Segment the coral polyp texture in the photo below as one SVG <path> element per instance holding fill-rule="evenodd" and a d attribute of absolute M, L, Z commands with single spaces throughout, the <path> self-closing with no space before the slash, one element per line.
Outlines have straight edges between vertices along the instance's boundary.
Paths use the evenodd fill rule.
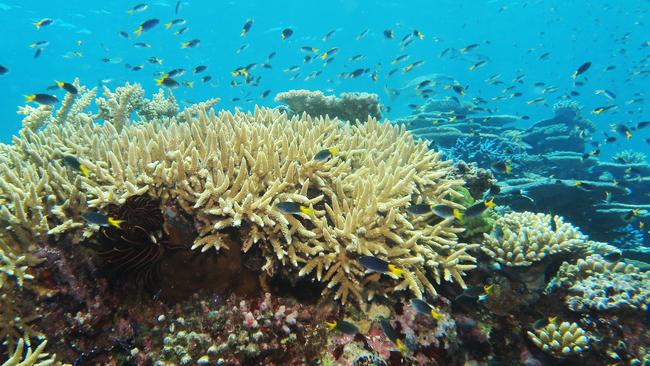
<path fill-rule="evenodd" d="M 568 292 L 565 302 L 571 310 L 578 311 L 597 310 L 595 311 L 617 310 L 648 311 L 650 307 L 650 272 L 643 272 L 633 265 L 622 262 L 611 263 L 596 253 L 583 259 L 579 259 L 576 264 L 563 263 L 547 291 L 551 290 L 559 286 L 567 288 Z"/>
<path fill-rule="evenodd" d="M 354 93 L 343 93 L 338 97 L 334 95 L 325 96 L 321 91 L 297 90 L 290 90 L 276 95 L 275 101 L 287 104 L 291 113 L 299 115 L 305 113 L 314 117 L 323 116 L 328 116 L 331 118 L 337 118 L 351 123 L 360 122 L 364 122 L 368 116 L 378 119 L 382 117 L 378 94 L 352 92 Z"/>
<path fill-rule="evenodd" d="M 536 346 L 556 357 L 564 357 L 581 353 L 587 350 L 589 346 L 589 338 L 587 334 L 577 323 L 564 321 L 558 325 L 554 322 L 550 322 L 545 326 L 533 332 L 528 331 L 527 334 Z"/>
<path fill-rule="evenodd" d="M 407 288 L 415 297 L 423 297 L 423 292 L 436 293 L 433 283 L 455 281 L 464 286 L 463 274 L 474 267 L 475 258 L 466 252 L 475 246 L 458 243 L 457 234 L 463 230 L 450 219 L 435 223 L 410 218 L 405 210 L 416 196 L 428 202 L 455 205 L 449 200 L 460 195 L 455 189 L 464 182 L 446 179 L 448 163 L 401 128 L 369 118 L 363 123 L 352 125 L 333 119 L 303 115 L 290 118 L 276 110 L 256 107 L 253 113 L 208 112 L 195 106 L 170 118 L 170 102 L 143 102 L 138 85 L 128 85 L 109 95 L 109 100 L 98 99 L 99 117 L 83 112 L 94 92 L 81 88 L 76 102 L 67 98 L 63 107 L 71 110 L 63 120 L 44 116 L 42 108 L 22 110 L 29 122 L 12 144 L 0 147 L 0 196 L 8 201 L 0 215 L 23 244 L 45 240 L 49 235 L 74 237 L 75 243 L 94 235 L 97 230 L 86 226 L 80 214 L 88 210 L 105 211 L 108 206 L 124 204 L 130 196 L 146 194 L 164 206 L 176 205 L 192 219 L 198 234 L 191 247 L 199 251 L 230 249 L 227 238 L 235 230 L 243 252 L 258 248 L 266 261 L 263 268 L 270 276 L 281 271 L 292 271 L 301 276 L 310 275 L 327 285 L 325 291 L 345 303 L 350 297 L 361 302 L 363 289 L 368 288 L 368 296 Z M 404 269 L 406 274 L 398 280 L 382 281 L 368 274 L 355 258 L 363 255 L 376 255 Z M 315 214 L 285 214 L 275 206 L 282 201 L 292 201 L 313 209 Z M 72 156 L 91 171 L 87 176 L 63 164 L 65 156 Z M 125 116 L 143 109 L 147 105 L 145 116 L 156 115 L 155 119 L 132 122 Z M 313 159 L 317 152 L 335 147 L 340 153 L 324 161 Z M 161 113 L 153 113 L 151 104 L 160 105 Z M 93 122 L 97 118 L 103 119 L 103 124 Z"/>
<path fill-rule="evenodd" d="M 580 250 L 590 241 L 577 228 L 568 223 L 565 223 L 562 217 L 539 213 L 525 212 L 514 212 L 506 214 L 497 220 L 493 230 L 489 235 L 484 233 L 484 240 L 481 249 L 499 263 L 510 267 L 529 266 L 544 259 L 550 255 Z"/>

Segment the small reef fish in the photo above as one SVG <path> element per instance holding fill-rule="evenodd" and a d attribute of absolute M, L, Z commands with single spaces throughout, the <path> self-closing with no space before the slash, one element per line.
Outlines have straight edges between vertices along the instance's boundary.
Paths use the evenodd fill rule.
<path fill-rule="evenodd" d="M 81 163 L 76 157 L 69 155 L 68 155 L 63 158 L 63 165 L 75 170 L 80 171 L 84 176 L 88 177 L 91 171 L 90 170 L 86 165 Z"/>
<path fill-rule="evenodd" d="M 41 54 L 43 50 L 43 48 L 37 48 L 33 56 L 33 58 L 38 58 Z"/>
<path fill-rule="evenodd" d="M 130 15 L 132 15 L 136 13 L 142 12 L 148 9 L 148 5 L 144 3 L 140 3 L 129 9 L 127 12 Z"/>
<path fill-rule="evenodd" d="M 585 62 L 576 69 L 576 71 L 572 74 L 572 78 L 575 80 L 577 77 L 583 74 L 591 67 L 592 63 L 590 62 Z"/>
<path fill-rule="evenodd" d="M 314 216 L 314 210 L 307 206 L 303 205 L 299 203 L 288 201 L 284 201 L 276 204 L 276 208 L 280 210 L 283 214 L 295 214 L 302 213 L 310 216 Z"/>
<path fill-rule="evenodd" d="M 415 298 L 411 300 L 411 306 L 418 312 L 432 317 L 433 319 L 438 320 L 442 319 L 443 314 L 426 302 L 419 299 Z"/>
<path fill-rule="evenodd" d="M 528 100 L 526 103 L 529 105 L 534 105 L 544 103 L 546 101 L 545 97 L 538 97 L 540 98 L 531 99 L 533 100 Z"/>
<path fill-rule="evenodd" d="M 160 58 L 152 56 L 147 59 L 148 62 L 152 64 L 157 64 L 161 65 L 163 64 L 163 60 Z"/>
<path fill-rule="evenodd" d="M 338 331 L 342 333 L 351 335 L 355 335 L 360 333 L 358 328 L 353 324 L 347 321 L 343 320 L 336 320 L 332 322 L 325 322 L 325 323 L 330 331 Z"/>
<path fill-rule="evenodd" d="M 322 40 L 323 42 L 327 42 L 332 35 L 336 32 L 336 30 L 332 30 L 330 31 L 326 34 L 323 36 Z"/>
<path fill-rule="evenodd" d="M 312 158 L 316 161 L 325 161 L 334 156 L 337 156 L 339 152 L 337 148 L 330 148 L 328 149 L 324 149 L 315 154 L 314 158 Z"/>
<path fill-rule="evenodd" d="M 637 208 L 638 209 L 633 209 L 623 215 L 623 220 L 627 222 L 631 221 L 634 218 L 639 216 L 641 212 L 641 210 Z"/>
<path fill-rule="evenodd" d="M 382 330 L 389 340 L 394 343 L 398 351 L 404 354 L 408 349 L 399 337 L 398 333 L 388 320 L 384 318 L 380 318 L 378 322 Z"/>
<path fill-rule="evenodd" d="M 629 140 L 632 136 L 632 133 L 630 129 L 624 124 L 614 125 L 614 130 L 618 133 L 624 136 Z"/>
<path fill-rule="evenodd" d="M 166 76 L 171 77 L 181 76 L 184 75 L 185 71 L 185 69 L 181 68 L 177 68 L 170 71 L 166 74 Z"/>
<path fill-rule="evenodd" d="M 365 30 L 358 34 L 355 38 L 358 41 L 366 37 L 366 36 L 369 32 L 369 29 L 365 29 Z"/>
<path fill-rule="evenodd" d="M 91 224 L 100 225 L 98 226 L 107 227 L 112 226 L 116 228 L 121 228 L 121 224 L 125 222 L 125 220 L 121 220 L 96 212 L 91 211 L 87 212 L 81 213 L 81 217 L 86 221 Z"/>
<path fill-rule="evenodd" d="M 423 204 L 418 204 L 409 206 L 406 210 L 409 214 L 416 215 L 424 215 L 429 213 L 432 212 L 432 207 L 428 204 Z"/>
<path fill-rule="evenodd" d="M 45 47 L 49 45 L 49 41 L 42 40 L 44 41 L 38 41 L 33 43 L 29 46 L 30 48 Z"/>
<path fill-rule="evenodd" d="M 263 99 L 265 98 L 270 94 L 271 90 L 269 89 L 265 90 L 261 95 L 260 98 Z"/>
<path fill-rule="evenodd" d="M 323 53 L 320 57 L 324 60 L 328 57 L 330 57 L 337 53 L 339 50 L 339 48 L 335 47 L 333 48 L 332 48 Z"/>
<path fill-rule="evenodd" d="M 610 105 L 598 107 L 592 110 L 592 113 L 597 115 L 609 110 L 616 108 L 617 108 L 617 105 L 611 104 L 613 105 Z"/>
<path fill-rule="evenodd" d="M 133 33 L 137 35 L 135 36 L 140 36 L 143 32 L 147 31 L 153 28 L 160 23 L 159 19 L 154 18 L 144 21 Z"/>
<path fill-rule="evenodd" d="M 38 29 L 52 24 L 53 22 L 54 21 L 50 18 L 44 18 L 32 24 Z"/>
<path fill-rule="evenodd" d="M 482 302 L 482 301 L 486 301 L 491 293 L 494 286 L 495 285 L 491 284 L 489 285 L 485 285 L 483 288 L 483 292 L 480 296 L 479 294 L 477 301 Z"/>
<path fill-rule="evenodd" d="M 424 34 L 420 31 L 416 29 L 413 30 L 413 35 L 419 39 L 422 40 L 424 39 Z"/>
<path fill-rule="evenodd" d="M 408 54 L 403 54 L 398 56 L 390 62 L 394 65 L 396 64 L 406 60 L 410 57 Z"/>
<path fill-rule="evenodd" d="M 37 94 L 26 95 L 25 98 L 25 102 L 35 102 L 41 105 L 53 105 L 57 103 L 58 101 L 57 97 L 53 95 L 36 93 Z"/>
<path fill-rule="evenodd" d="M 6 67 L 2 65 L 0 65 L 0 76 L 5 75 L 9 72 L 9 69 Z"/>
<path fill-rule="evenodd" d="M 76 87 L 70 83 L 58 81 L 55 81 L 56 85 L 60 88 L 63 89 L 69 93 L 75 95 L 79 92 L 78 91 Z"/>
<path fill-rule="evenodd" d="M 241 31 L 240 35 L 241 37 L 245 37 L 252 27 L 254 22 L 252 19 L 248 19 L 244 24 Z"/>
<path fill-rule="evenodd" d="M 134 45 L 134 47 L 139 48 L 151 48 L 151 45 L 147 43 L 143 42 L 136 42 Z"/>
<path fill-rule="evenodd" d="M 454 84 L 452 87 L 452 88 L 454 91 L 455 92 L 461 96 L 463 96 L 465 95 L 465 91 L 463 87 L 462 86 L 458 84 Z"/>
<path fill-rule="evenodd" d="M 181 44 L 181 48 L 194 48 L 198 47 L 201 41 L 198 39 L 192 39 L 191 41 L 183 42 Z"/>
<path fill-rule="evenodd" d="M 486 209 L 495 207 L 495 205 L 492 197 L 492 199 L 486 201 L 482 201 L 475 204 L 464 211 L 464 216 L 467 217 L 476 217 L 481 215 Z"/>
<path fill-rule="evenodd" d="M 182 27 L 182 28 L 175 32 L 174 34 L 177 35 L 181 35 L 188 31 L 189 29 L 189 27 Z"/>
<path fill-rule="evenodd" d="M 166 87 L 172 89 L 178 88 L 180 85 L 178 82 L 171 77 L 167 75 L 164 75 L 164 76 L 158 79 L 156 79 L 156 83 L 157 85 L 161 85 Z"/>
<path fill-rule="evenodd" d="M 475 43 L 474 43 L 459 49 L 460 52 L 462 53 L 466 53 L 478 47 L 480 45 Z"/>
<path fill-rule="evenodd" d="M 473 71 L 480 67 L 484 66 L 489 62 L 486 60 L 481 60 L 472 65 L 468 68 L 469 71 Z"/>
<path fill-rule="evenodd" d="M 283 41 L 287 39 L 293 35 L 294 31 L 290 28 L 284 28 L 281 33 L 281 37 L 282 41 Z"/>
<path fill-rule="evenodd" d="M 437 216 L 441 218 L 445 219 L 453 217 L 459 219 L 459 220 L 462 218 L 463 214 L 458 208 L 454 208 L 446 205 L 437 205 L 432 207 L 432 212 Z"/>
<path fill-rule="evenodd" d="M 583 160 L 587 159 L 592 156 L 596 156 L 600 155 L 600 149 L 596 149 L 584 154 L 583 154 L 582 158 Z"/>
<path fill-rule="evenodd" d="M 388 29 L 387 29 L 385 30 L 384 30 L 383 34 L 386 39 L 392 40 L 394 38 L 394 34 L 392 30 Z"/>
<path fill-rule="evenodd" d="M 185 19 L 177 18 L 178 19 L 174 19 L 169 22 L 165 24 L 165 28 L 168 29 L 169 29 L 175 25 L 182 25 L 186 24 L 186 20 Z"/>
<path fill-rule="evenodd" d="M 499 172 L 508 174 L 512 172 L 512 168 L 509 164 L 510 161 L 501 161 L 503 162 L 498 162 L 492 165 L 493 170 Z"/>
<path fill-rule="evenodd" d="M 400 278 L 406 272 L 402 269 L 381 259 L 374 256 L 362 256 L 358 258 L 358 262 L 363 266 L 368 269 L 372 271 L 388 274 L 396 278 Z"/>
<path fill-rule="evenodd" d="M 604 89 L 600 89 L 595 91 L 595 94 L 599 95 L 603 95 L 609 99 L 610 100 L 615 100 L 616 98 L 616 94 L 608 90 Z"/>
<path fill-rule="evenodd" d="M 194 74 L 197 74 L 202 72 L 206 70 L 207 68 L 208 67 L 204 65 L 200 65 L 196 67 L 195 67 L 193 71 Z"/>
<path fill-rule="evenodd" d="M 575 186 L 580 188 L 586 191 L 591 191 L 596 188 L 596 186 L 592 184 L 583 181 L 577 180 L 575 182 Z"/>

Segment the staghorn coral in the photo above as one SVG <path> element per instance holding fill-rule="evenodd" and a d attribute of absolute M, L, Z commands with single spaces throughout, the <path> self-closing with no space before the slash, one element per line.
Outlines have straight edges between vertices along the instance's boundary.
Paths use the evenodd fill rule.
<path fill-rule="evenodd" d="M 625 150 L 617 152 L 612 158 L 613 161 L 623 164 L 645 164 L 647 156 L 642 152 L 630 150 Z"/>
<path fill-rule="evenodd" d="M 407 216 L 406 210 L 415 196 L 422 196 L 432 203 L 454 204 L 450 199 L 461 195 L 454 190 L 464 182 L 445 179 L 449 164 L 398 126 L 372 120 L 353 126 L 327 118 L 297 117 L 289 118 L 274 110 L 258 108 L 252 113 L 199 113 L 195 119 L 188 110 L 166 121 L 156 120 L 133 124 L 120 117 L 132 93 L 114 93 L 110 102 L 101 101 L 113 117 L 103 124 L 73 122 L 64 124 L 51 124 L 38 131 L 28 130 L 10 146 L 0 145 L 0 196 L 9 202 L 0 212 L 22 243 L 44 240 L 50 235 L 73 235 L 75 243 L 96 233 L 90 228 L 85 228 L 79 214 L 91 207 L 100 211 L 112 204 L 122 204 L 129 196 L 147 194 L 163 203 L 174 202 L 193 219 L 199 233 L 192 249 L 227 249 L 225 236 L 234 229 L 243 243 L 243 252 L 258 247 L 266 260 L 263 270 L 272 275 L 279 270 L 294 271 L 300 276 L 313 275 L 316 280 L 327 284 L 325 291 L 344 302 L 350 297 L 361 303 L 367 282 L 377 282 L 378 276 L 366 276 L 365 269 L 355 260 L 358 255 L 378 255 L 404 268 L 407 273 L 396 283 L 378 282 L 378 286 L 369 286 L 367 297 L 407 289 L 417 297 L 436 292 L 433 283 L 455 281 L 464 287 L 463 274 L 474 267 L 474 258 L 467 251 L 478 246 L 457 243 L 457 234 L 464 230 L 450 219 L 435 223 Z M 315 208 L 315 215 L 283 215 L 274 205 L 288 199 Z M 72 154 L 93 171 L 88 178 L 62 165 L 61 157 Z M 311 159 L 317 152 L 327 147 L 339 147 L 341 155 L 324 162 Z"/>
<path fill-rule="evenodd" d="M 12 281 L 17 287 L 22 287 L 25 281 L 33 279 L 33 276 L 26 272 L 28 268 L 26 261 L 26 256 L 22 255 L 16 255 L 6 243 L 0 240 L 0 289 L 3 289 L 5 285 Z"/>
<path fill-rule="evenodd" d="M 368 117 L 379 119 L 382 117 L 381 110 L 381 106 L 377 94 L 361 93 L 342 93 L 339 98 L 333 95 L 329 96 L 325 96 L 321 91 L 297 90 L 292 90 L 277 94 L 274 101 L 287 104 L 293 114 L 298 115 L 305 113 L 314 117 L 323 116 L 327 116 L 347 121 L 351 123 L 366 121 Z"/>
<path fill-rule="evenodd" d="M 528 212 L 514 212 L 506 214 L 497 220 L 493 231 L 489 234 L 484 234 L 484 244 L 481 248 L 484 252 L 501 264 L 512 267 L 529 266 L 536 262 L 543 260 L 547 256 L 564 252 L 571 252 L 586 246 L 588 242 L 587 237 L 570 224 L 564 222 L 562 217 L 545 214 Z"/>
<path fill-rule="evenodd" d="M 56 355 L 50 355 L 46 353 L 43 353 L 47 344 L 47 340 L 41 341 L 38 347 L 32 350 L 31 343 L 29 338 L 22 339 L 21 337 L 18 341 L 13 355 L 2 364 L 2 366 L 47 366 L 55 364 L 56 360 Z"/>
<path fill-rule="evenodd" d="M 528 331 L 527 334 L 536 346 L 556 357 L 565 357 L 571 355 L 580 354 L 589 348 L 589 338 L 587 334 L 577 323 L 564 321 L 558 325 L 552 322 L 543 327 L 532 332 Z"/>

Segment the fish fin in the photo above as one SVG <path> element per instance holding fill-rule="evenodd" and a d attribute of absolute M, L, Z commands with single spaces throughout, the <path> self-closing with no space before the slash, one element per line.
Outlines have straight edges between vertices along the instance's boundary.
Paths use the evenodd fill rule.
<path fill-rule="evenodd" d="M 56 80 L 55 79 L 55 84 L 60 88 L 62 88 L 64 84 L 65 83 L 60 81 Z"/>
<path fill-rule="evenodd" d="M 88 177 L 91 171 L 86 165 L 82 164 L 80 164 L 79 167 L 81 171 L 84 176 Z"/>
<path fill-rule="evenodd" d="M 141 34 L 143 29 L 142 27 L 138 27 L 134 32 L 135 35 L 139 37 Z"/>
<path fill-rule="evenodd" d="M 107 220 L 110 225 L 115 227 L 119 229 L 121 228 L 121 224 L 126 220 L 121 220 L 110 217 Z"/>
<path fill-rule="evenodd" d="M 338 148 L 330 148 L 329 151 L 333 156 L 337 156 L 339 152 Z"/>
<path fill-rule="evenodd" d="M 301 212 L 309 216 L 314 216 L 315 214 L 314 210 L 311 208 L 306 206 L 302 206 L 301 204 L 300 208 L 300 212 Z"/>
<path fill-rule="evenodd" d="M 493 208 L 495 207 L 495 203 L 493 202 L 494 198 L 492 198 L 488 201 L 485 201 L 484 203 L 486 208 Z"/>
<path fill-rule="evenodd" d="M 33 94 L 31 95 L 27 95 L 23 96 L 25 97 L 25 102 L 30 102 L 34 100 L 36 96 L 37 95 Z"/>
<path fill-rule="evenodd" d="M 173 25 L 172 22 L 169 22 L 165 24 L 165 28 L 168 29 L 170 29 L 172 26 Z"/>
<path fill-rule="evenodd" d="M 187 48 L 189 44 L 189 42 L 182 42 L 181 44 L 181 48 Z"/>
<path fill-rule="evenodd" d="M 456 219 L 461 220 L 462 220 L 463 216 L 463 213 L 458 209 L 454 209 L 453 211 L 453 215 Z"/>
<path fill-rule="evenodd" d="M 336 328 L 337 323 L 336 321 L 332 322 L 328 322 L 326 321 L 325 323 L 328 328 L 330 331 L 334 330 L 335 326 Z"/>
<path fill-rule="evenodd" d="M 401 278 L 405 272 L 405 270 L 397 267 L 395 265 L 389 264 L 388 267 L 389 272 L 398 278 Z"/>

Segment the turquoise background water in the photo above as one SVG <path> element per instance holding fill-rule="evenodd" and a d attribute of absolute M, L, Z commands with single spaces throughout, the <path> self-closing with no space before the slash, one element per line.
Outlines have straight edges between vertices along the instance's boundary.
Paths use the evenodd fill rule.
<path fill-rule="evenodd" d="M 408 104 L 419 104 L 423 101 L 405 90 L 394 103 L 382 92 L 385 85 L 396 89 L 417 76 L 434 73 L 451 75 L 468 88 L 466 98 L 481 97 L 487 100 L 500 94 L 516 75 L 527 74 L 523 84 L 516 84 L 523 97 L 489 103 L 497 112 L 532 116 L 529 123 L 552 115 L 551 106 L 561 96 L 575 89 L 581 94 L 573 99 L 585 106 L 585 113 L 605 132 L 612 123 L 636 123 L 650 118 L 646 111 L 647 102 L 627 105 L 626 101 L 647 90 L 650 47 L 641 47 L 648 40 L 648 1 L 476 1 L 183 1 L 176 17 L 174 1 L 149 2 L 147 11 L 130 15 L 126 11 L 138 3 L 127 1 L 40 1 L 0 3 L 1 64 L 11 69 L 8 75 L 0 76 L 0 141 L 8 142 L 21 126 L 21 116 L 14 114 L 26 94 L 42 92 L 56 80 L 72 81 L 77 76 L 84 85 L 95 86 L 104 81 L 111 89 L 129 81 L 141 83 L 149 95 L 156 91 L 155 74 L 177 68 L 187 69 L 179 81 L 195 81 L 194 88 L 181 87 L 173 91 L 177 99 L 186 103 L 217 97 L 223 98 L 218 107 L 250 109 L 253 104 L 275 105 L 272 98 L 277 92 L 293 89 L 318 89 L 331 92 L 360 91 L 374 92 L 393 109 L 387 116 L 393 118 L 409 114 Z M 256 68 L 251 74 L 262 77 L 259 86 L 231 86 L 231 70 L 252 63 L 265 63 L 270 52 L 277 52 L 270 69 Z M 321 58 L 304 65 L 300 46 L 316 46 L 320 52 L 333 47 L 341 48 L 333 62 L 324 68 Z M 405 75 L 399 72 L 387 80 L 391 60 L 405 52 L 411 57 L 399 66 L 423 59 L 425 64 Z M 606 148 L 605 152 L 629 148 L 646 151 L 650 129 L 637 134 L 629 141 L 622 139 Z M 593 94 L 596 89 L 607 89 L 617 94 L 618 111 L 597 116 L 589 113 L 592 108 L 612 103 L 600 95 Z M 557 93 L 547 95 L 548 105 L 527 105 L 526 101 L 538 97 L 542 88 L 532 86 L 536 82 L 559 86 Z M 341 79 L 336 75 L 362 67 L 375 70 L 380 62 L 379 81 L 372 81 L 369 73 L 355 79 Z M 581 87 L 574 87 L 571 73 L 586 60 L 594 65 L 581 79 L 587 83 Z M 460 48 L 475 43 L 481 45 L 474 51 L 454 58 L 438 56 L 446 48 Z M 144 20 L 158 17 L 162 23 L 138 38 L 132 33 Z M 166 29 L 163 24 L 177 17 L 185 19 L 190 30 L 179 36 L 172 34 L 182 26 Z M 402 52 L 398 41 L 417 28 L 425 35 L 424 41 L 416 39 Z M 505 85 L 489 86 L 483 81 L 493 74 L 502 74 Z M 50 41 L 38 59 L 30 44 L 42 40 Z M 53 24 L 38 30 L 31 23 L 45 17 L 55 19 Z M 196 38 L 202 41 L 197 49 L 180 49 L 180 43 Z M 254 25 L 245 39 L 239 36 L 246 19 L 254 19 Z M 295 65 L 301 66 L 300 76 L 294 80 L 283 69 Z M 467 68 L 481 58 L 490 59 L 488 64 L 470 73 Z M 283 43 L 279 33 L 285 26 L 294 29 L 294 35 Z M 200 64 L 208 66 L 207 72 L 192 76 L 192 69 Z M 317 79 L 305 81 L 306 75 L 315 70 L 324 70 Z M 163 65 L 150 64 L 145 60 L 152 56 L 163 58 Z M 348 58 L 359 53 L 366 56 L 362 62 L 350 62 Z M 394 30 L 395 38 L 388 41 L 383 34 L 384 29 Z M 134 42 L 148 42 L 152 48 L 134 48 Z M 124 66 L 128 64 L 145 66 L 141 71 L 132 71 Z M 321 38 L 332 29 L 337 31 L 326 43 Z M 99 61 L 106 57 L 123 60 L 116 64 Z M 369 34 L 359 42 L 354 38 L 368 28 Z M 539 61 L 539 55 L 550 51 L 549 60 Z M 259 96 L 268 88 L 272 91 L 264 101 Z M 213 76 L 210 82 L 202 83 L 199 78 L 208 75 Z M 129 40 L 118 36 L 119 31 L 129 32 Z M 250 46 L 239 54 L 235 51 L 245 43 Z M 68 57 L 75 51 L 82 52 L 82 57 Z M 610 64 L 617 67 L 612 71 L 604 71 Z M 62 98 L 63 91 L 53 92 Z M 441 95 L 455 95 L 450 91 Z"/>

